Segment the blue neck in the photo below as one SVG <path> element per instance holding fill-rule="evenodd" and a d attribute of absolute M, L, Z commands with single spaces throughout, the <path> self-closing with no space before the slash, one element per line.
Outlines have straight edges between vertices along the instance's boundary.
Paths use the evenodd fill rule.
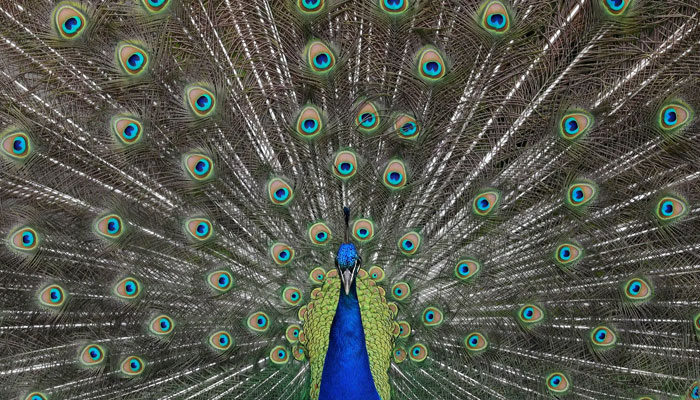
<path fill-rule="evenodd" d="M 329 340 L 329 346 L 327 351 L 322 375 L 319 400 L 381 400 L 376 390 L 369 366 L 369 361 L 355 285 L 354 281 L 348 296 L 341 287 L 341 291 L 335 316 L 332 323 Z"/>

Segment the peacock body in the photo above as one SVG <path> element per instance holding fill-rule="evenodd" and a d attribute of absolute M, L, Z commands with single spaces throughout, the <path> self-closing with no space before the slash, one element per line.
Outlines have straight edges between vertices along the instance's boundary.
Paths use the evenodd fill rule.
<path fill-rule="evenodd" d="M 130 0 L 100 1 L 0 0 L 0 232 L 5 239 L 0 255 L 0 398 L 30 400 L 65 399 L 577 399 L 700 399 L 700 131 L 695 112 L 700 106 L 700 4 L 695 0 L 470 0 L 431 2 L 415 0 Z"/>

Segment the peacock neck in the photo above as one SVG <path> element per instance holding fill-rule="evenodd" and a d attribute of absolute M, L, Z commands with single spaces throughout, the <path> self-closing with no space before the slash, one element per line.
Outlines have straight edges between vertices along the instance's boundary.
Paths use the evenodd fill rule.
<path fill-rule="evenodd" d="M 350 292 L 346 295 L 341 286 L 337 309 L 331 327 L 329 339 L 329 346 L 327 351 L 322 375 L 319 400 L 325 400 L 343 399 L 348 400 L 367 400 L 380 399 L 375 387 L 369 364 L 369 359 L 366 347 L 365 337 L 355 283 L 353 282 Z"/>

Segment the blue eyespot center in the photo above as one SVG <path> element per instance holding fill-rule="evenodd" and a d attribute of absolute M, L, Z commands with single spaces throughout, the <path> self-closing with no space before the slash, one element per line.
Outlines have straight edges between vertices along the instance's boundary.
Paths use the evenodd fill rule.
<path fill-rule="evenodd" d="M 417 128 L 416 124 L 412 122 L 408 122 L 403 125 L 400 130 L 403 135 L 408 136 L 412 135 L 416 132 Z"/>
<path fill-rule="evenodd" d="M 403 7 L 404 1 L 402 0 L 384 0 L 384 4 L 387 9 L 392 10 L 392 11 L 397 10 Z"/>
<path fill-rule="evenodd" d="M 98 360 L 101 354 L 99 350 L 95 347 L 91 347 L 89 350 L 89 354 L 92 360 Z"/>
<path fill-rule="evenodd" d="M 144 62 L 144 55 L 138 52 L 134 52 L 127 60 L 127 67 L 132 70 L 136 70 L 140 68 L 143 64 Z"/>
<path fill-rule="evenodd" d="M 294 292 L 295 293 L 292 293 L 290 297 L 291 297 L 292 300 L 297 300 L 299 297 L 298 293 Z"/>
<path fill-rule="evenodd" d="M 133 123 L 129 123 L 125 128 L 123 132 L 123 137 L 129 140 L 134 139 L 138 133 L 138 127 L 137 125 Z"/>
<path fill-rule="evenodd" d="M 219 338 L 219 343 L 223 346 L 227 345 L 229 342 L 228 336 L 224 334 L 221 334 Z"/>
<path fill-rule="evenodd" d="M 331 60 L 331 56 L 327 53 L 318 53 L 314 58 L 314 64 L 317 68 L 322 69 L 328 68 L 330 66 Z"/>
<path fill-rule="evenodd" d="M 279 201 L 283 201 L 286 200 L 289 194 L 289 193 L 288 189 L 284 188 L 279 188 L 281 189 L 277 189 L 274 194 L 275 199 Z"/>
<path fill-rule="evenodd" d="M 565 246 L 560 249 L 559 255 L 562 260 L 569 260 L 571 257 L 571 249 L 567 246 Z"/>
<path fill-rule="evenodd" d="M 607 335 L 607 334 L 604 329 L 601 329 L 597 331 L 595 335 L 595 338 L 597 342 L 602 343 L 605 339 Z"/>
<path fill-rule="evenodd" d="M 279 260 L 284 261 L 288 260 L 290 256 L 290 255 L 289 251 L 285 250 L 282 250 L 278 255 Z"/>
<path fill-rule="evenodd" d="M 197 162 L 194 169 L 195 174 L 200 175 L 198 176 L 205 175 L 209 170 L 210 166 L 209 162 L 206 159 L 202 158 L 197 161 Z"/>
<path fill-rule="evenodd" d="M 558 386 L 561 382 L 561 379 L 557 374 L 550 379 L 550 385 L 554 387 Z"/>
<path fill-rule="evenodd" d="M 140 362 L 139 362 L 136 360 L 132 360 L 129 365 L 132 370 L 132 371 L 136 371 L 140 369 Z"/>
<path fill-rule="evenodd" d="M 293 336 L 296 337 L 298 337 L 299 333 L 299 330 L 297 329 L 296 328 L 293 332 Z"/>
<path fill-rule="evenodd" d="M 672 201 L 667 200 L 662 203 L 661 209 L 661 213 L 665 216 L 667 216 L 667 217 L 672 215 L 674 210 L 674 206 Z"/>
<path fill-rule="evenodd" d="M 62 296 L 61 297 L 61 292 L 60 290 L 56 288 L 52 288 L 49 293 L 51 302 L 56 303 L 60 301 Z"/>
<path fill-rule="evenodd" d="M 26 148 L 26 140 L 22 137 L 16 137 L 13 141 L 13 152 L 16 154 L 21 154 L 25 152 Z"/>
<path fill-rule="evenodd" d="M 325 241 L 327 237 L 327 234 L 324 232 L 319 232 L 318 234 L 317 232 L 316 239 L 319 241 Z"/>
<path fill-rule="evenodd" d="M 402 291 L 400 288 L 396 288 L 395 290 L 395 294 L 398 296 L 401 296 L 403 292 Z"/>
<path fill-rule="evenodd" d="M 209 232 L 209 224 L 205 222 L 201 222 L 197 225 L 196 232 L 197 236 L 202 237 L 206 236 Z"/>
<path fill-rule="evenodd" d="M 76 33 L 80 28 L 82 24 L 82 22 L 80 18 L 74 16 L 67 19 L 63 24 L 63 29 L 65 33 L 70 34 Z"/>
<path fill-rule="evenodd" d="M 125 284 L 125 290 L 128 295 L 133 295 L 136 291 L 137 284 L 133 281 L 127 281 Z"/>
<path fill-rule="evenodd" d="M 113 234 L 117 233 L 119 231 L 120 227 L 119 221 L 115 218 L 109 218 L 107 223 L 107 227 L 108 233 Z"/>
<path fill-rule="evenodd" d="M 496 13 L 488 16 L 487 21 L 489 25 L 490 26 L 497 29 L 500 29 L 504 27 L 506 22 L 506 19 L 504 15 L 500 13 Z"/>
<path fill-rule="evenodd" d="M 362 113 L 359 118 L 359 120 L 362 126 L 367 127 L 371 127 L 375 122 L 375 118 L 374 114 L 370 113 Z"/>
<path fill-rule="evenodd" d="M 664 123 L 667 125 L 675 125 L 677 122 L 677 114 L 675 109 L 673 108 L 668 108 L 664 113 Z"/>
<path fill-rule="evenodd" d="M 479 340 L 477 335 L 472 335 L 469 339 L 468 341 L 471 347 L 476 347 L 476 344 L 477 346 Z"/>
<path fill-rule="evenodd" d="M 362 238 L 364 238 L 368 236 L 369 235 L 369 231 L 368 230 L 364 228 L 360 228 L 357 232 L 358 236 Z"/>
<path fill-rule="evenodd" d="M 228 286 L 230 280 L 229 280 L 228 276 L 224 275 L 221 275 L 218 280 L 218 285 L 223 288 L 224 287 Z"/>
<path fill-rule="evenodd" d="M 435 316 L 433 312 L 431 311 L 427 313 L 426 314 L 426 320 L 430 322 L 431 321 L 435 318 Z"/>
<path fill-rule="evenodd" d="M 607 0 L 607 5 L 608 3 L 609 7 L 615 11 L 619 11 L 620 10 L 624 7 L 625 1 L 623 0 Z"/>
<path fill-rule="evenodd" d="M 534 310 L 532 307 L 528 307 L 524 310 L 523 314 L 524 318 L 528 320 L 532 318 L 534 314 Z"/>
<path fill-rule="evenodd" d="M 168 0 L 148 0 L 149 4 L 152 6 L 156 7 L 160 6 L 166 2 Z"/>
<path fill-rule="evenodd" d="M 569 117 L 565 122 L 565 127 L 566 133 L 571 134 L 575 134 L 579 131 L 579 127 L 578 123 L 574 117 Z"/>
<path fill-rule="evenodd" d="M 469 267 L 465 262 L 464 264 L 460 264 L 459 269 L 459 273 L 464 276 L 469 275 L 470 271 L 469 272 Z"/>
<path fill-rule="evenodd" d="M 202 94 L 197 98 L 196 103 L 196 108 L 201 111 L 205 111 L 209 109 L 210 108 L 212 104 L 212 100 L 210 95 L 206 94 Z"/>
<path fill-rule="evenodd" d="M 166 331 L 169 330 L 170 326 L 171 326 L 170 322 L 166 319 L 165 318 L 161 318 L 159 322 L 159 324 L 162 330 Z"/>
<path fill-rule="evenodd" d="M 302 128 L 306 133 L 310 133 L 314 132 L 317 128 L 318 124 L 316 120 L 312 119 L 305 119 L 302 124 Z"/>
<path fill-rule="evenodd" d="M 287 353 L 282 350 L 279 350 L 278 353 L 278 357 L 281 359 L 285 358 L 286 354 Z"/>
<path fill-rule="evenodd" d="M 584 196 L 583 190 L 580 188 L 575 188 L 572 192 L 572 196 L 574 201 L 577 202 L 579 202 L 583 200 Z"/>
<path fill-rule="evenodd" d="M 439 62 L 435 61 L 430 61 L 423 64 L 423 72 L 427 75 L 432 77 L 436 76 L 440 74 L 442 70 L 442 66 Z"/>
<path fill-rule="evenodd" d="M 638 282 L 633 282 L 630 286 L 630 293 L 634 295 L 638 294 L 640 292 L 641 288 L 641 284 Z"/>
<path fill-rule="evenodd" d="M 266 324 L 266 318 L 262 316 L 259 316 L 257 320 L 257 325 L 260 327 L 264 327 Z"/>
<path fill-rule="evenodd" d="M 339 170 L 341 174 L 346 175 L 352 172 L 353 168 L 354 169 L 352 164 L 348 162 L 343 162 L 339 164 Z"/>
<path fill-rule="evenodd" d="M 313 9 L 317 8 L 320 4 L 321 3 L 317 0 L 303 0 L 303 5 L 308 9 Z"/>
<path fill-rule="evenodd" d="M 33 233 L 29 232 L 24 232 L 22 235 L 22 242 L 23 246 L 27 247 L 31 247 L 34 243 L 35 239 Z"/>
<path fill-rule="evenodd" d="M 479 209 L 479 210 L 483 211 L 487 210 L 490 206 L 490 202 L 484 197 L 483 197 L 478 200 L 477 205 Z"/>
<path fill-rule="evenodd" d="M 413 354 L 414 356 L 418 356 L 420 353 L 420 349 L 416 347 L 416 348 L 413 349 Z"/>
<path fill-rule="evenodd" d="M 400 183 L 402 180 L 402 174 L 398 172 L 394 171 L 393 171 L 388 174 L 388 179 L 390 183 L 395 185 Z"/>

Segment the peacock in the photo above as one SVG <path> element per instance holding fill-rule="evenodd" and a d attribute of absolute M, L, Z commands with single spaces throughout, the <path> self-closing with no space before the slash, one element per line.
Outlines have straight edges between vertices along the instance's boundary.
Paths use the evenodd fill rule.
<path fill-rule="evenodd" d="M 25 400 L 86 399 L 311 399 L 315 400 L 608 399 L 653 400 L 700 398 L 700 122 L 700 2 L 691 0 L 0 0 L 0 309 L 0 398 Z"/>

